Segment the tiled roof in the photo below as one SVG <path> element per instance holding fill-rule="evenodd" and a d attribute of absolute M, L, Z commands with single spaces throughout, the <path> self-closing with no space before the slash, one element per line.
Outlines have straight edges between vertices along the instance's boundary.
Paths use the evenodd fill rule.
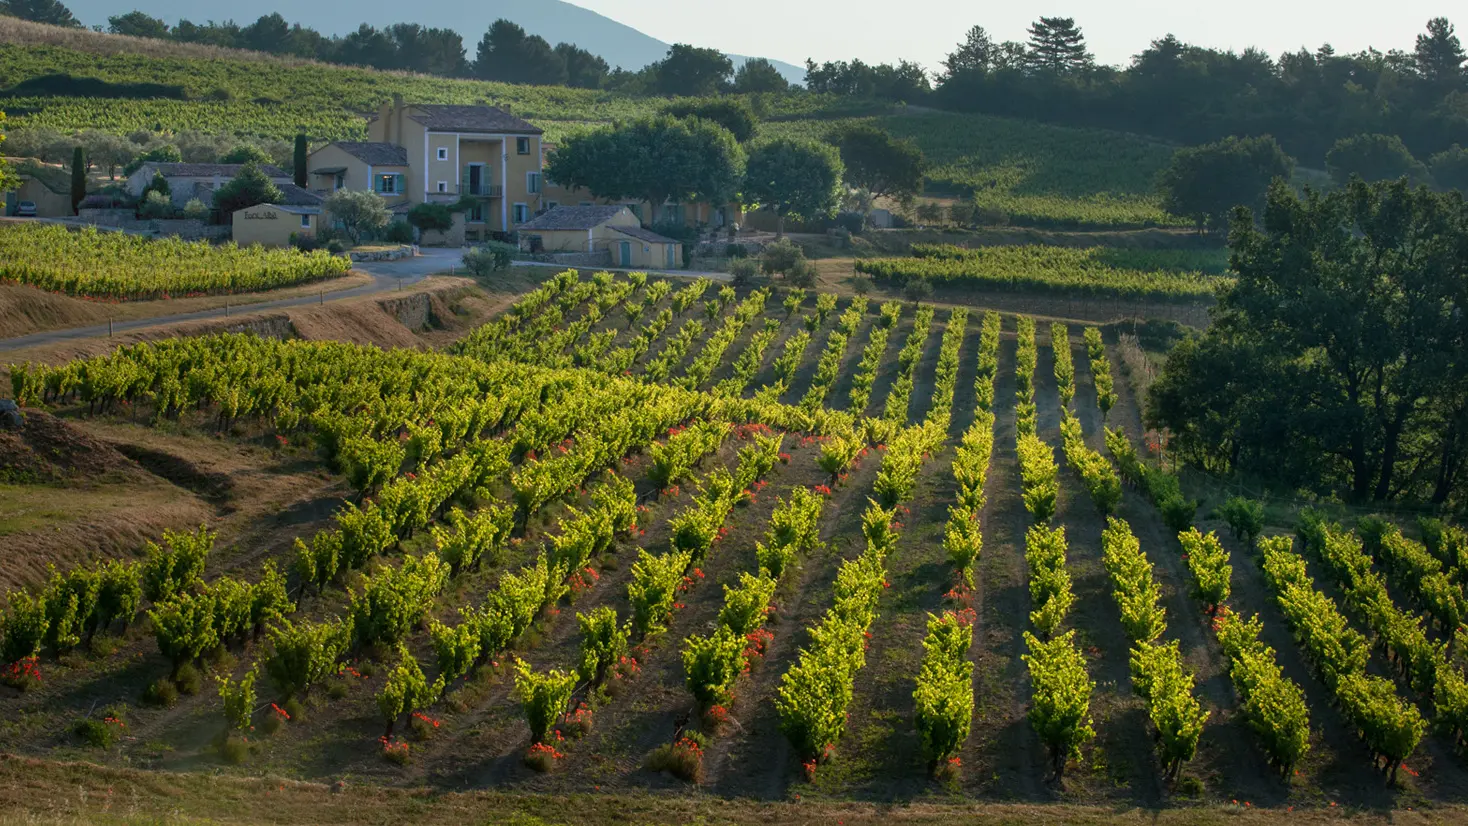
<path fill-rule="evenodd" d="M 594 205 L 590 206 L 558 206 L 518 227 L 522 231 L 589 230 L 604 223 L 627 208 L 621 205 Z"/>
<path fill-rule="evenodd" d="M 495 133 L 542 134 L 542 130 L 502 109 L 490 106 L 411 104 L 408 108 L 418 110 L 422 114 L 411 116 L 414 120 L 434 131 L 490 132 Z"/>
<path fill-rule="evenodd" d="M 324 200 L 322 196 L 292 184 L 277 184 L 283 196 L 278 202 L 277 206 L 294 206 L 309 207 L 320 206 Z"/>
<path fill-rule="evenodd" d="M 333 144 L 369 165 L 378 166 L 404 166 L 408 165 L 407 153 L 405 148 L 396 144 L 381 142 L 366 142 L 338 141 Z"/>
<path fill-rule="evenodd" d="M 675 244 L 679 242 L 674 239 L 669 238 L 640 227 L 624 226 L 615 226 L 610 229 L 633 238 L 651 243 L 666 244 Z"/>
<path fill-rule="evenodd" d="M 244 168 L 245 164 L 192 163 L 170 162 L 150 162 L 143 165 L 153 167 L 165 177 L 234 177 Z M 275 166 L 267 164 L 260 164 L 259 169 L 269 178 L 290 178 L 291 176 Z"/>

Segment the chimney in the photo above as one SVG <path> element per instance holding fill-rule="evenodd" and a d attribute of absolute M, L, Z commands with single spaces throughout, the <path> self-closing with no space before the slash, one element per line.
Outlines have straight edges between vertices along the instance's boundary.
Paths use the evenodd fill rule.
<path fill-rule="evenodd" d="M 400 93 L 393 93 L 393 117 L 392 130 L 387 140 L 390 143 L 401 144 L 403 139 L 404 100 Z"/>
<path fill-rule="evenodd" d="M 379 131 L 382 142 L 390 142 L 391 122 L 392 110 L 389 102 L 385 101 L 380 104 L 377 115 L 377 120 L 376 129 L 370 131 Z"/>

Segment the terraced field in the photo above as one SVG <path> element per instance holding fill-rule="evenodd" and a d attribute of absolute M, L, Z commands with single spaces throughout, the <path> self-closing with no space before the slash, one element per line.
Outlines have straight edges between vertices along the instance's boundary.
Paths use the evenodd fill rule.
<path fill-rule="evenodd" d="M 1373 566 L 1429 565 L 1407 539 L 1387 533 L 1356 546 L 1342 528 L 1316 527 L 1295 574 L 1260 565 L 1252 542 L 1178 532 L 1223 528 L 1182 502 L 1175 480 L 1143 461 L 1136 401 L 1114 376 L 1102 331 L 949 307 L 885 304 L 801 292 L 739 292 L 707 283 L 566 275 L 550 280 L 445 354 L 233 336 L 166 341 L 64 366 L 14 370 L 17 395 L 68 420 L 144 422 L 169 435 L 217 435 L 246 449 L 279 449 L 303 463 L 323 457 L 339 475 L 339 511 L 305 522 L 299 536 L 217 546 L 207 534 L 176 534 L 142 560 L 75 568 L 10 599 L 2 651 L 17 664 L 0 692 L 0 749 L 34 757 L 78 758 L 145 769 L 351 781 L 349 795 L 377 786 L 561 796 L 656 794 L 662 799 L 887 804 L 1081 804 L 1107 811 L 1261 809 L 1284 816 L 1416 807 L 1451 817 L 1468 789 L 1452 702 L 1462 664 L 1440 650 L 1419 670 L 1401 668 L 1412 634 L 1385 635 L 1385 622 L 1420 623 L 1421 594 L 1373 581 Z M 1345 607 L 1342 622 L 1404 647 L 1355 646 L 1344 663 L 1323 666 L 1300 602 L 1309 588 Z M 1262 543 L 1267 555 L 1293 554 L 1278 537 Z"/>

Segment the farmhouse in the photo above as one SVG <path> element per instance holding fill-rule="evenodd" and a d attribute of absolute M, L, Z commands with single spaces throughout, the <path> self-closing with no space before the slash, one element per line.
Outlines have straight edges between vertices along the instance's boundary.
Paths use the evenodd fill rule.
<path fill-rule="evenodd" d="M 403 214 L 414 205 L 427 202 L 457 203 L 466 198 L 471 202 L 463 214 L 463 232 L 449 232 L 451 240 L 486 240 L 494 234 L 511 232 L 541 211 L 541 130 L 504 109 L 486 105 L 408 104 L 398 95 L 368 119 L 369 141 L 332 143 L 313 151 L 308 161 L 309 187 L 320 195 L 341 189 L 372 190 L 383 197 L 396 214 Z"/>
<path fill-rule="evenodd" d="M 212 204 L 215 191 L 238 175 L 245 165 L 239 164 L 150 162 L 143 164 L 126 179 L 125 188 L 129 195 L 139 198 L 156 173 L 160 174 L 169 184 L 171 201 L 175 207 L 182 207 L 195 197 L 207 205 Z M 272 165 L 262 164 L 258 168 L 277 185 L 292 185 L 292 176 Z"/>
<path fill-rule="evenodd" d="M 558 206 L 520 227 L 520 240 L 522 248 L 532 252 L 563 253 L 606 253 L 613 266 L 667 269 L 680 267 L 682 259 L 681 243 L 642 228 L 640 221 L 630 208 L 622 205 L 590 205 L 586 206 Z"/>
<path fill-rule="evenodd" d="M 283 196 L 279 204 L 261 204 L 237 210 L 231 217 L 233 241 L 241 245 L 258 244 L 267 247 L 284 247 L 290 245 L 293 238 L 315 238 L 323 220 L 322 197 L 316 194 L 292 185 L 280 186 Z"/>

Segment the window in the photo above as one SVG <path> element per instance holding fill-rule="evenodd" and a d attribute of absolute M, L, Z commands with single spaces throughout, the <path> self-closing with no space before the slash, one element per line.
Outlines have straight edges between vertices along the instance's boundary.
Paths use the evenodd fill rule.
<path fill-rule="evenodd" d="M 530 138 L 526 137 L 518 137 L 516 140 L 516 152 L 520 155 L 530 155 Z"/>
<path fill-rule="evenodd" d="M 521 203 L 517 203 L 513 205 L 512 219 L 514 223 L 523 223 L 529 220 L 529 209 L 527 204 Z"/>
<path fill-rule="evenodd" d="M 446 181 L 437 181 L 437 191 L 440 193 L 446 193 L 448 185 Z"/>
<path fill-rule="evenodd" d="M 301 214 L 301 227 L 309 229 L 311 225 L 310 214 Z"/>
<path fill-rule="evenodd" d="M 527 188 L 527 192 L 531 194 L 537 194 L 541 192 L 541 186 L 542 182 L 540 172 L 526 172 Z"/>
<path fill-rule="evenodd" d="M 345 173 L 336 173 L 334 180 L 334 190 L 338 190 L 345 187 Z"/>
<path fill-rule="evenodd" d="M 373 189 L 380 194 L 401 194 L 404 190 L 403 175 L 399 173 L 393 174 L 383 174 L 374 176 L 373 185 Z"/>
<path fill-rule="evenodd" d="M 482 202 L 477 202 L 469 210 L 466 218 L 466 222 L 471 223 L 484 223 L 484 206 Z"/>
<path fill-rule="evenodd" d="M 445 147 L 437 147 L 437 160 L 443 161 L 448 159 L 448 149 Z"/>
<path fill-rule="evenodd" d="M 548 211 L 557 208 L 559 205 L 559 203 L 555 201 L 545 201 L 545 209 Z"/>

